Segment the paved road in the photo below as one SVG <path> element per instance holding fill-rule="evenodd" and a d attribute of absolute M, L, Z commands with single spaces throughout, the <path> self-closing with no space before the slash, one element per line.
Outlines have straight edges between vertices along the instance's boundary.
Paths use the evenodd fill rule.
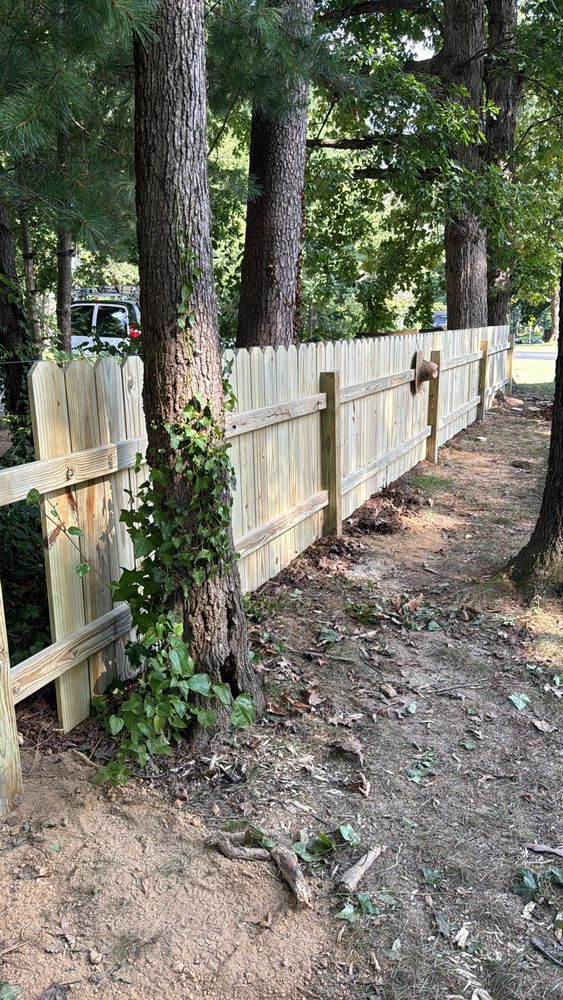
<path fill-rule="evenodd" d="M 518 359 L 536 360 L 547 361 L 556 360 L 556 352 L 546 352 L 528 351 L 524 349 L 515 349 L 514 353 L 514 357 Z"/>

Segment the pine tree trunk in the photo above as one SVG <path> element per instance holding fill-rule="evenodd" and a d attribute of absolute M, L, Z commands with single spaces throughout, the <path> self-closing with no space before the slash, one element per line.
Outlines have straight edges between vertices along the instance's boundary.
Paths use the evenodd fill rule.
<path fill-rule="evenodd" d="M 252 116 L 249 167 L 249 177 L 259 190 L 258 195 L 248 201 L 237 332 L 237 347 L 291 344 L 295 338 L 299 323 L 299 263 L 303 224 L 303 204 L 307 119 L 307 84 L 302 78 L 291 82 L 287 96 L 287 111 L 278 117 L 270 119 L 255 106 Z M 288 32 L 299 38 L 310 30 L 313 12 L 313 0 L 287 0 L 285 7 Z"/>
<path fill-rule="evenodd" d="M 72 285 L 72 258 L 74 253 L 71 233 L 66 225 L 60 224 L 57 230 L 57 277 L 56 312 L 57 326 L 60 332 L 59 343 L 62 350 L 71 351 L 71 307 Z"/>
<path fill-rule="evenodd" d="M 0 203 L 0 346 L 6 354 L 5 360 L 12 363 L 0 365 L 1 386 L 4 406 L 7 413 L 19 417 L 24 417 L 28 410 L 28 398 L 26 384 L 27 365 L 23 364 L 27 339 L 23 315 L 17 301 L 13 301 L 13 297 L 18 291 L 18 280 L 13 236 L 11 228 L 9 214 L 6 206 Z"/>
<path fill-rule="evenodd" d="M 509 564 L 510 575 L 527 594 L 541 592 L 561 593 L 563 589 L 563 322 L 561 313 L 559 321 L 559 333 L 550 447 L 546 479 L 540 513 L 530 541 Z M 563 294 L 563 264 L 561 274 L 561 294 Z"/>
<path fill-rule="evenodd" d="M 175 456 L 165 425 L 179 418 L 196 392 L 209 400 L 218 423 L 224 424 L 222 374 L 212 262 L 210 206 L 207 170 L 206 99 L 203 11 L 201 0 L 160 0 L 155 28 L 156 40 L 135 43 L 135 129 L 136 191 L 143 346 L 145 365 L 144 400 L 149 439 L 149 463 L 174 467 Z M 236 566 L 194 590 L 183 608 L 185 631 L 200 670 L 209 673 L 213 679 L 229 682 L 234 695 L 244 690 L 253 697 L 258 710 L 264 705 L 258 680 L 249 663 L 245 618 L 242 607 L 239 576 Z M 180 295 L 189 282 L 191 325 L 183 331 L 179 318 Z M 172 490 L 180 509 L 184 507 L 186 484 L 176 476 Z"/>
<path fill-rule="evenodd" d="M 517 110 L 523 89 L 523 77 L 514 67 L 515 35 L 517 23 L 517 0 L 486 0 L 488 12 L 488 54 L 485 61 L 485 83 L 487 99 L 498 109 L 498 113 L 488 115 L 486 125 L 486 144 L 483 148 L 483 155 L 486 162 L 496 165 L 508 179 L 512 178 L 512 168 L 510 160 L 514 143 Z M 488 252 L 488 321 L 490 325 L 510 323 L 511 282 L 509 269 L 498 265 L 494 246 L 489 241 Z"/>
<path fill-rule="evenodd" d="M 485 229 L 468 203 L 457 216 L 448 221 L 445 232 L 446 281 L 448 329 L 456 329 L 487 325 L 487 277 Z M 481 114 L 484 62 L 484 0 L 444 0 L 444 41 L 440 62 L 440 75 L 443 81 L 464 88 L 467 94 L 463 102 L 477 114 Z M 457 158 L 461 165 L 473 170 L 478 167 L 479 152 L 474 144 L 458 149 Z"/>
<path fill-rule="evenodd" d="M 37 289 L 36 285 L 33 247 L 30 234 L 28 217 L 25 207 L 21 205 L 19 214 L 20 222 L 20 233 L 22 254 L 24 266 L 24 275 L 30 331 L 36 348 L 39 354 L 42 348 L 42 338 L 37 301 Z"/>

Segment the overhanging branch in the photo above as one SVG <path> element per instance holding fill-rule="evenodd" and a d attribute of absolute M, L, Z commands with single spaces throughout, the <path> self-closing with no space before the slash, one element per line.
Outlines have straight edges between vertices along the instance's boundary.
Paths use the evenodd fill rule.
<path fill-rule="evenodd" d="M 429 4 L 424 0 L 357 0 L 359 1 L 333 10 L 325 11 L 319 16 L 319 20 L 334 23 L 365 14 L 386 13 L 396 11 L 407 11 L 418 14 L 428 12 Z"/>
<path fill-rule="evenodd" d="M 403 137 L 399 136 L 365 135 L 367 136 L 356 138 L 316 138 L 307 140 L 307 148 L 320 148 L 346 150 L 363 150 L 370 149 L 377 145 L 381 145 L 394 146 L 398 145 Z"/>

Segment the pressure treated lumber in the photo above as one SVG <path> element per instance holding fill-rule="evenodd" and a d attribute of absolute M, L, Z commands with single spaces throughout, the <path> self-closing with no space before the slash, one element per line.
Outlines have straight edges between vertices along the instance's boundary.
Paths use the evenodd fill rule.
<path fill-rule="evenodd" d="M 342 535 L 342 476 L 340 403 L 341 397 L 339 373 L 325 371 L 320 374 L 320 390 L 326 394 L 326 407 L 321 419 L 321 461 L 323 489 L 328 492 L 328 503 L 325 513 L 323 534 Z"/>
<path fill-rule="evenodd" d="M 18 796 L 22 791 L 22 781 L 16 721 L 13 700 L 9 653 L 1 586 L 0 589 L 0 818 L 6 815 L 14 805 Z"/>
<path fill-rule="evenodd" d="M 26 499 L 30 491 L 36 489 L 41 494 L 75 485 L 84 481 L 100 478 L 121 470 L 125 470 L 133 467 L 138 453 L 145 454 L 147 441 L 145 436 L 128 440 L 121 440 L 97 447 L 69 453 L 58 457 L 27 463 L 0 471 L 0 507 Z"/>
<path fill-rule="evenodd" d="M 122 604 L 117 606 L 98 618 L 14 666 L 11 671 L 14 703 L 18 703 L 55 679 L 59 678 L 92 655 L 98 653 L 121 636 L 127 635 L 131 627 L 131 611 L 127 605 Z"/>

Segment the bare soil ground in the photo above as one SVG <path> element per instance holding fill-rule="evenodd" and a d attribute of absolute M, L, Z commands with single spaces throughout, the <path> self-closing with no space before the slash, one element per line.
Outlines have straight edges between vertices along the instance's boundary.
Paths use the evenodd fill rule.
<path fill-rule="evenodd" d="M 250 731 L 217 741 L 203 763 L 192 758 L 189 747 L 127 788 L 108 792 L 93 785 L 91 760 L 104 760 L 111 746 L 97 723 L 90 721 L 63 738 L 44 695 L 20 707 L 25 779 L 25 802 L 0 829 L 0 998 L 18 996 L 1 990 L 3 982 L 19 989 L 24 1000 L 73 998 L 264 1000 L 357 1000 L 528 1000 L 561 996 L 563 887 L 563 858 L 525 845 L 561 846 L 561 694 L 563 690 L 562 605 L 522 605 L 501 570 L 532 530 L 541 494 L 549 432 L 540 399 L 529 410 L 500 408 L 449 444 L 436 467 L 424 464 L 353 515 L 341 540 L 327 540 L 312 548 L 250 601 L 252 641 L 269 699 L 267 719 Z M 362 841 L 303 864 L 313 891 L 313 908 L 298 911 L 270 862 L 229 861 L 204 845 L 205 835 L 233 819 L 253 824 L 288 845 L 349 824 Z M 336 889 L 342 872 L 372 846 L 385 848 L 359 886 L 360 897 Z M 527 896 L 520 870 L 529 870 Z"/>

